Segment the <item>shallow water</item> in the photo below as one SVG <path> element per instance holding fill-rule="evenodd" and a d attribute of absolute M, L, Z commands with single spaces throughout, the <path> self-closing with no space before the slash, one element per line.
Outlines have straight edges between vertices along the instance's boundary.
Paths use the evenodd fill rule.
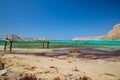
<path fill-rule="evenodd" d="M 89 49 L 93 48 L 91 49 L 102 50 L 109 51 L 120 50 L 120 41 L 117 41 L 113 40 L 115 41 L 111 40 L 83 40 L 79 41 L 65 40 L 50 40 L 49 43 L 49 47 L 52 48 L 91 48 Z M 42 42 L 38 41 L 34 42 L 36 41 L 13 41 L 13 48 L 42 48 L 43 45 Z M 5 41 L 4 40 L 0 40 L 0 45 L 2 45 L 3 46 Z M 47 45 L 47 43 L 45 43 L 44 46 L 45 48 Z M 8 46 L 10 45 L 8 41 L 7 47 Z"/>

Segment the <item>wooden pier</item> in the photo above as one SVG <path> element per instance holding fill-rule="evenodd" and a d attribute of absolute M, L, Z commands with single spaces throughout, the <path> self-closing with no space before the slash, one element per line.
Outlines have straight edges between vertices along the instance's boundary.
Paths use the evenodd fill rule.
<path fill-rule="evenodd" d="M 6 39 L 4 43 L 4 51 L 8 50 L 7 49 L 7 45 L 9 42 L 9 46 L 8 44 L 9 48 L 9 51 L 13 51 L 12 50 L 14 44 L 14 40 Z M 42 49 L 47 48 L 47 50 L 50 46 L 50 42 L 48 41 L 42 40 L 38 42 L 42 43 Z M 46 43 L 46 48 L 45 46 Z"/>

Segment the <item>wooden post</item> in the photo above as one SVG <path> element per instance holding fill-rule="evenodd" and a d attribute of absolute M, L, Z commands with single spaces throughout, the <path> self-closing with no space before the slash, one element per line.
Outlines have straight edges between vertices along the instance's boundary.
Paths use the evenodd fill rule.
<path fill-rule="evenodd" d="M 4 46 L 4 51 L 6 51 L 7 41 L 5 41 Z"/>
<path fill-rule="evenodd" d="M 49 40 L 47 43 L 47 48 L 49 48 Z"/>
<path fill-rule="evenodd" d="M 12 51 L 12 45 L 13 41 L 10 41 L 10 51 Z"/>
<path fill-rule="evenodd" d="M 42 41 L 42 48 L 44 48 L 44 41 Z"/>

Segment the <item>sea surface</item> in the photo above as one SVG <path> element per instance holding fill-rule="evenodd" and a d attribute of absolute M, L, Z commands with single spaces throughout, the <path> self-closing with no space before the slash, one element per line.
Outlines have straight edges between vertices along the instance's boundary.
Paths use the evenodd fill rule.
<path fill-rule="evenodd" d="M 98 50 L 111 51 L 120 50 L 120 41 L 114 40 L 79 40 L 75 41 L 71 40 L 49 40 L 49 48 L 74 48 L 89 49 L 94 49 Z M 41 41 L 13 41 L 13 47 L 16 48 L 42 48 L 43 44 Z M 0 45 L 3 46 L 4 46 L 5 40 L 0 40 Z M 48 41 L 44 43 L 44 47 L 46 48 L 47 47 L 47 43 Z M 10 44 L 9 41 L 7 41 L 7 46 L 11 45 Z"/>
<path fill-rule="evenodd" d="M 43 52 L 39 52 L 41 51 L 35 52 L 29 52 L 29 54 L 26 54 L 26 52 L 21 53 L 21 52 L 19 53 L 26 55 L 30 55 L 45 56 L 53 57 L 60 56 L 70 56 L 74 57 L 72 56 L 80 57 L 93 59 L 104 58 L 112 58 L 120 56 L 120 41 L 106 40 L 83 40 L 79 41 L 65 40 L 50 40 L 49 43 L 49 48 L 54 50 L 51 51 L 53 52 L 47 52 L 49 51 Z M 13 48 L 18 48 L 24 50 L 24 48 L 27 49 L 42 49 L 43 47 L 43 43 L 40 41 L 13 41 Z M 4 49 L 4 45 L 5 41 L 4 40 L 0 40 L 0 51 Z M 80 56 L 79 53 L 75 54 L 69 54 L 71 50 L 75 50 L 80 52 Z M 46 50 L 47 46 L 47 42 L 48 42 L 47 40 L 44 44 L 44 47 Z M 8 49 L 10 44 L 8 40 L 7 42 L 7 48 L 8 46 Z M 64 49 L 59 49 L 62 48 Z M 117 57 L 116 60 L 118 59 Z M 13 54 L 15 54 L 14 52 Z M 81 55 L 82 53 L 82 57 Z"/>

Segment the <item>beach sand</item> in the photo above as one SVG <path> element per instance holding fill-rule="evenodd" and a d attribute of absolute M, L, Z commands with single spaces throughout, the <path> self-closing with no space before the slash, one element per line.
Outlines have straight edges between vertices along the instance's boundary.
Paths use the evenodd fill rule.
<path fill-rule="evenodd" d="M 17 54 L 3 54 L 5 55 L 1 55 L 0 58 L 5 64 L 5 67 L 8 67 L 8 65 L 10 70 L 20 73 L 29 73 L 34 74 L 37 78 L 39 80 L 45 79 L 46 80 L 59 80 L 59 79 L 53 79 L 59 76 L 60 77 L 60 80 L 65 80 L 65 79 L 70 80 L 79 80 L 80 76 L 86 76 L 92 80 L 120 80 L 120 57 L 115 57 L 108 59 L 90 59 L 78 58 L 67 56 L 58 56 L 54 57 L 42 56 L 31 55 Z"/>

